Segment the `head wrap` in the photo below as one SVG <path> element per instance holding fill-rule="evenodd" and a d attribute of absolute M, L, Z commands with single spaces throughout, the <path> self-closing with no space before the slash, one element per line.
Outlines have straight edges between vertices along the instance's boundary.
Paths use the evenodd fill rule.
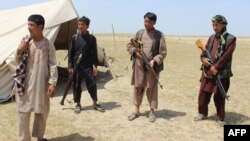
<path fill-rule="evenodd" d="M 216 15 L 212 18 L 212 22 L 215 22 L 227 25 L 228 24 L 226 18 L 224 16 L 220 15 Z"/>

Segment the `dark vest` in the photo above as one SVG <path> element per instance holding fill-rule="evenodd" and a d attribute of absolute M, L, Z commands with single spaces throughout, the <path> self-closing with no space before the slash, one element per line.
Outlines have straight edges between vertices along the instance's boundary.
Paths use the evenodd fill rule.
<path fill-rule="evenodd" d="M 159 30 L 155 30 L 155 31 L 152 47 L 152 56 L 154 57 L 159 54 L 160 45 L 160 41 L 162 36 L 162 34 Z M 164 69 L 164 67 L 163 62 L 160 64 L 155 63 L 154 66 L 154 70 L 157 74 L 158 73 Z M 139 30 L 136 34 L 136 40 L 141 40 L 143 33 L 145 30 L 146 29 L 143 29 Z"/>
<path fill-rule="evenodd" d="M 233 76 L 232 69 L 231 71 L 232 59 L 232 55 L 228 60 L 224 66 L 220 71 L 219 69 L 219 75 L 223 78 L 228 78 Z M 226 39 L 226 43 L 223 50 L 223 54 L 228 48 L 230 43 L 236 39 L 236 37 L 228 33 Z M 210 36 L 210 42 L 208 44 L 208 52 L 212 52 L 210 51 L 212 50 L 215 37 L 215 34 L 214 34 Z M 220 55 L 223 56 L 223 55 L 224 54 Z M 216 64 L 216 61 L 215 62 Z"/>

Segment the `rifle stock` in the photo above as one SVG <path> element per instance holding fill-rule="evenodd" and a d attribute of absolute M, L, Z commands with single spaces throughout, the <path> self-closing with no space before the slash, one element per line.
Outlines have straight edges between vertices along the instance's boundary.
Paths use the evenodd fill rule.
<path fill-rule="evenodd" d="M 209 59 L 210 59 L 211 64 L 214 64 L 214 61 L 207 49 L 206 49 L 204 44 L 201 39 L 198 39 L 196 42 L 196 46 L 201 49 L 205 56 Z M 216 82 L 219 89 L 223 97 L 227 99 L 228 101 L 229 99 L 229 97 L 226 92 L 221 82 L 220 76 L 218 73 L 215 77 Z"/>
<path fill-rule="evenodd" d="M 64 105 L 64 101 L 70 88 L 71 87 L 73 78 L 72 79 L 73 75 L 71 75 L 68 81 L 67 87 L 66 88 L 63 94 L 62 100 L 61 100 L 60 104 L 63 105 Z"/>

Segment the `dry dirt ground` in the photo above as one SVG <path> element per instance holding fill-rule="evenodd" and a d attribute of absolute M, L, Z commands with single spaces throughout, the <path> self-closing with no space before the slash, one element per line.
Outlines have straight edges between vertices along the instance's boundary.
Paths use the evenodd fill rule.
<path fill-rule="evenodd" d="M 160 75 L 160 81 L 163 85 L 163 90 L 159 89 L 159 107 L 156 113 L 157 120 L 153 123 L 148 122 L 148 104 L 145 96 L 141 108 L 141 117 L 133 121 L 128 121 L 127 116 L 133 111 L 132 98 L 132 86 L 130 85 L 131 71 L 131 63 L 130 58 L 126 51 L 126 44 L 132 35 L 124 34 L 116 35 L 116 44 L 114 44 L 112 34 L 96 34 L 99 45 L 105 49 L 106 55 L 116 59 L 112 64 L 109 60 L 112 72 L 117 75 L 117 80 L 113 80 L 110 71 L 103 67 L 99 67 L 99 73 L 97 77 L 98 93 L 99 102 L 106 110 L 105 114 L 93 110 L 91 100 L 84 83 L 83 84 L 82 100 L 81 100 L 83 108 L 80 114 L 74 114 L 73 110 L 74 106 L 66 102 L 64 106 L 59 105 L 67 80 L 64 78 L 59 78 L 57 95 L 51 101 L 51 108 L 47 124 L 47 128 L 45 136 L 52 141 L 157 141 L 223 141 L 223 127 L 220 127 L 215 120 L 215 107 L 212 98 L 209 107 L 209 115 L 208 120 L 198 122 L 194 122 L 193 118 L 197 113 L 197 100 L 199 88 L 199 80 L 201 72 L 199 70 L 201 64 L 199 58 L 200 50 L 195 47 L 194 42 L 200 37 L 175 37 L 171 36 L 167 37 L 168 55 L 164 62 L 165 69 Z M 244 37 L 238 37 L 237 42 L 237 46 L 234 54 L 233 67 L 234 76 L 231 80 L 231 86 L 228 93 L 230 100 L 226 102 L 226 121 L 230 124 L 250 124 L 250 111 L 249 107 L 250 97 L 249 93 L 250 89 L 250 73 L 249 75 L 250 65 L 249 57 L 250 51 L 250 38 Z M 16 106 L 14 102 L 9 102 L 0 105 L 0 141 L 13 141 L 17 140 L 17 117 Z M 60 65 L 65 66 L 63 59 L 66 54 L 62 52 L 57 52 Z M 67 96 L 68 101 L 72 99 L 72 89 Z M 208 37 L 201 37 L 205 42 Z M 33 115 L 30 122 L 32 126 Z"/>

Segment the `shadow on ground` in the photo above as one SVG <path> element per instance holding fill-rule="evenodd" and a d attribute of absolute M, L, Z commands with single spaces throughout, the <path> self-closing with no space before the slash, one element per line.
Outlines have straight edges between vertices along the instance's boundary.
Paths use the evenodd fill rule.
<path fill-rule="evenodd" d="M 226 115 L 225 120 L 227 123 L 232 125 L 239 124 L 243 123 L 249 120 L 250 120 L 250 117 L 247 116 L 239 113 L 233 112 L 226 112 L 225 115 L 225 117 Z M 215 120 L 216 122 L 217 118 L 217 115 L 215 114 L 213 115 L 208 117 L 209 120 Z"/>
<path fill-rule="evenodd" d="M 159 110 L 155 111 L 155 114 L 156 118 L 160 118 L 164 119 L 169 120 L 172 118 L 178 117 L 180 116 L 184 116 L 187 114 L 184 112 L 175 111 L 163 109 L 161 110 Z M 149 115 L 149 111 L 148 111 L 144 113 L 139 114 L 142 116 L 144 116 L 148 117 Z"/>
<path fill-rule="evenodd" d="M 59 72 L 59 76 L 57 85 L 57 89 L 55 97 L 56 96 L 62 96 L 65 91 L 68 84 L 68 79 L 67 70 L 63 68 L 58 67 Z M 113 78 L 109 70 L 105 71 L 106 72 L 99 71 L 97 76 L 96 77 L 97 89 L 105 89 L 105 84 L 112 80 L 113 80 Z M 82 85 L 82 91 L 86 91 L 87 90 L 86 88 L 85 79 L 83 79 L 82 83 L 81 87 Z M 67 94 L 72 94 L 73 92 L 72 87 L 68 90 Z"/>
<path fill-rule="evenodd" d="M 185 116 L 187 114 L 185 112 L 175 111 L 163 109 L 161 110 L 159 110 L 155 112 L 157 118 L 162 118 L 167 120 L 171 120 L 169 119 L 177 117 L 181 116 Z"/>
<path fill-rule="evenodd" d="M 231 112 L 226 112 L 226 121 L 230 124 L 240 124 L 245 122 L 249 120 L 250 120 L 250 118 L 247 116 L 239 113 Z"/>
<path fill-rule="evenodd" d="M 121 105 L 115 102 L 104 102 L 102 103 L 99 104 L 106 110 L 104 111 L 107 111 L 117 108 L 121 107 Z M 84 107 L 81 108 L 82 111 L 93 110 L 93 106 L 91 105 Z M 74 107 L 65 107 L 67 108 L 62 108 L 62 110 L 74 110 Z"/>
<path fill-rule="evenodd" d="M 80 135 L 81 134 L 75 133 L 73 134 L 71 134 L 66 136 L 60 137 L 56 137 L 48 140 L 53 141 L 94 141 L 94 138 L 89 136 L 85 137 Z"/>

